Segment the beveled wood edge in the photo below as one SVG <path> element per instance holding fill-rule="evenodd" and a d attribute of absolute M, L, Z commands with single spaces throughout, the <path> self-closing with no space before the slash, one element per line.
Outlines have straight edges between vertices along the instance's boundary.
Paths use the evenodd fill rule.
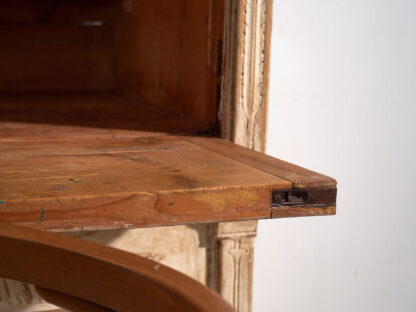
<path fill-rule="evenodd" d="M 336 215 L 336 209 L 337 181 L 332 178 L 290 163 L 274 158 L 263 153 L 252 150 L 220 138 L 210 137 L 181 136 L 181 138 L 199 146 L 253 167 L 288 181 L 292 186 L 292 190 L 316 190 L 319 194 L 322 191 L 333 190 L 330 199 L 326 196 L 322 196 L 320 206 L 306 204 L 296 206 L 296 205 L 273 207 L 273 201 L 271 193 L 270 214 L 270 219 L 279 218 L 309 216 L 315 216 Z"/>
<path fill-rule="evenodd" d="M 272 22 L 273 0 L 260 0 L 256 1 L 244 0 L 239 1 L 225 0 L 224 44 L 221 89 L 221 103 L 219 109 L 219 118 L 221 126 L 221 136 L 229 140 L 255 150 L 265 151 L 267 120 L 270 62 Z"/>
<path fill-rule="evenodd" d="M 178 136 L 189 142 L 235 160 L 283 179 L 291 182 L 293 188 L 325 188 L 336 187 L 337 183 L 335 179 L 273 157 L 244 147 L 220 138 L 214 137 L 179 136 Z"/>
<path fill-rule="evenodd" d="M 235 311 L 218 294 L 185 275 L 154 261 L 117 249 L 75 238 L 58 234 L 5 224 L 0 224 L 0 276 L 30 283 L 42 288 L 49 289 L 91 302 L 116 311 L 133 311 L 140 307 L 145 309 L 153 306 L 158 297 L 161 309 L 179 305 L 180 309 L 188 311 Z M 126 289 L 119 289 L 121 284 Z"/>
<path fill-rule="evenodd" d="M 271 218 L 275 219 L 276 218 L 304 217 L 313 216 L 321 216 L 336 215 L 336 205 L 330 205 L 328 206 L 292 206 L 276 207 L 272 207 L 271 212 Z"/>
<path fill-rule="evenodd" d="M 290 184 L 279 183 L 254 185 L 201 188 L 186 190 L 178 190 L 154 192 L 120 193 L 106 196 L 101 194 L 95 196 L 102 200 L 106 199 L 108 204 L 92 206 L 88 206 L 85 216 L 81 216 L 82 208 L 78 212 L 78 218 L 73 218 L 72 203 L 66 204 L 66 198 L 70 199 L 73 197 L 60 197 L 60 202 L 58 206 L 56 199 L 43 198 L 29 201 L 32 208 L 28 213 L 21 209 L 27 202 L 18 200 L 14 202 L 8 200 L 8 204 L 15 203 L 19 205 L 19 210 L 12 219 L 14 213 L 0 213 L 0 223 L 3 222 L 45 230 L 56 231 L 80 231 L 161 226 L 221 222 L 251 220 L 269 218 L 270 214 L 272 190 L 287 188 Z M 155 200 L 152 207 L 148 207 L 144 214 L 139 212 L 123 219 L 119 217 L 120 209 L 128 207 L 145 207 L 146 203 L 139 194 L 143 194 L 147 196 L 153 196 Z M 186 209 L 181 213 L 171 210 L 170 202 L 182 203 Z M 214 206 L 219 190 L 228 199 L 228 203 L 221 201 Z M 125 205 L 120 208 L 116 209 L 120 201 Z M 248 203 L 247 197 L 257 199 Z M 105 218 L 100 212 L 105 207 Z M 49 212 L 50 208 L 53 215 Z M 203 196 L 199 196 L 202 192 Z M 114 206 L 110 206 L 114 202 Z"/>
<path fill-rule="evenodd" d="M 162 210 L 157 216 L 150 212 L 145 215 L 138 213 L 131 215 L 131 219 L 120 219 L 112 208 L 107 211 L 106 218 L 102 218 L 98 213 L 97 217 L 84 219 L 80 214 L 78 219 L 66 219 L 70 208 L 67 204 L 66 209 L 52 211 L 55 216 L 50 219 L 46 216 L 39 221 L 36 211 L 24 212 L 26 219 L 13 221 L 14 224 L 24 225 L 45 230 L 68 231 L 103 229 L 128 228 L 220 222 L 250 220 L 284 217 L 283 212 L 287 212 L 287 217 L 306 215 L 321 215 L 333 213 L 328 210 L 323 210 L 318 214 L 310 212 L 305 208 L 310 207 L 307 202 L 303 205 L 304 209 L 290 207 L 290 209 L 281 209 L 278 214 L 272 209 L 273 203 L 272 194 L 273 190 L 280 190 L 288 188 L 322 190 L 330 188 L 336 189 L 336 181 L 331 178 L 246 148 L 216 137 L 204 137 L 171 135 L 172 138 L 185 141 L 190 144 L 210 151 L 278 177 L 274 183 L 267 185 L 237 185 L 221 187 L 222 191 L 233 196 L 235 204 L 232 208 L 228 205 L 209 210 L 203 209 L 194 209 L 209 202 L 196 202 L 198 192 L 217 194 L 218 187 L 198 188 L 187 190 L 174 190 L 157 192 L 152 196 L 158 196 L 159 209 L 153 208 L 151 212 Z M 108 200 L 110 204 L 116 200 L 128 201 L 130 206 L 140 207 L 143 203 L 137 199 L 137 195 L 144 192 L 130 192 L 111 195 Z M 172 214 L 168 204 L 170 199 L 178 202 L 190 201 L 189 207 L 194 206 L 192 210 L 188 210 L 183 214 Z M 248 206 L 239 200 L 248 192 L 262 200 L 253 206 Z M 53 205 L 57 205 L 54 200 L 44 198 L 45 203 L 42 204 L 46 210 L 52 209 Z M 331 206 L 335 204 L 336 200 L 320 203 L 326 206 Z M 20 206 L 26 203 L 15 201 Z M 30 205 L 35 205 L 36 201 L 32 200 Z M 103 194 L 94 196 L 105 198 Z M 89 210 L 100 208 L 91 206 Z M 41 215 L 39 204 L 39 215 Z"/>

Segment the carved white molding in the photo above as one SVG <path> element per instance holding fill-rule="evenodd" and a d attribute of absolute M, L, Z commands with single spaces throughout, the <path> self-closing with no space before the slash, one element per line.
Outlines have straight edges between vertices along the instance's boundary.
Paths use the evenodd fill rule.
<path fill-rule="evenodd" d="M 214 260 L 214 264 L 210 273 L 212 277 L 210 286 L 216 290 L 240 312 L 251 311 L 251 297 L 253 271 L 254 239 L 256 235 L 257 221 L 242 221 L 240 222 L 232 222 L 222 223 L 215 225 L 214 248 L 212 257 Z"/>
<path fill-rule="evenodd" d="M 36 304 L 41 302 L 42 300 L 36 292 L 35 287 L 31 285 L 17 281 L 4 278 L 0 278 L 0 309 L 4 309 L 26 305 Z"/>
<path fill-rule="evenodd" d="M 240 109 L 235 109 L 235 125 L 234 142 L 250 148 L 262 148 L 259 146 L 259 140 L 256 140 L 256 131 L 259 125 L 255 122 L 260 110 L 264 104 L 264 59 L 266 4 L 266 0 L 253 0 L 251 1 L 245 1 L 243 12 L 243 35 L 241 39 L 241 58 L 237 61 L 241 62 L 238 73 L 239 79 L 239 83 L 236 88 L 237 96 L 237 104 Z"/>
<path fill-rule="evenodd" d="M 269 62 L 272 0 L 225 0 L 225 6 L 223 71 L 221 104 L 219 114 L 221 124 L 222 136 L 238 144 L 260 151 L 264 151 L 268 95 L 268 84 Z"/>
<path fill-rule="evenodd" d="M 221 132 L 223 137 L 243 146 L 260 151 L 265 151 L 268 96 L 271 28 L 272 0 L 225 0 L 225 12 L 223 46 L 223 75 L 221 83 L 221 99 L 219 113 Z M 214 232 L 214 241 L 211 254 L 213 259 L 209 282 L 210 286 L 220 292 L 222 296 L 230 302 L 238 312 L 251 312 L 254 239 L 256 235 L 257 221 L 219 223 Z"/>

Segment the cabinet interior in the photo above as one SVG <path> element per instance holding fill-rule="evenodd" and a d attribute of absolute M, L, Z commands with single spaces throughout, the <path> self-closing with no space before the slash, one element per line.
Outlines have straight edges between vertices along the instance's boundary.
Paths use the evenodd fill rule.
<path fill-rule="evenodd" d="M 28 0 L 2 0 L 0 4 L 0 108 L 1 121 L 31 122 L 158 131 L 205 132 L 216 127 L 217 108 L 219 101 L 219 81 L 224 9 L 223 1 L 206 0 Z"/>

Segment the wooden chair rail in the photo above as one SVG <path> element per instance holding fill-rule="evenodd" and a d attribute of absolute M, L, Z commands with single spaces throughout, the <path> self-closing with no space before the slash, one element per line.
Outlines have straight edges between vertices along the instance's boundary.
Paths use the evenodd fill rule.
<path fill-rule="evenodd" d="M 158 263 L 127 252 L 86 241 L 58 234 L 11 225 L 0 224 L 0 276 L 35 284 L 43 297 L 48 301 L 71 311 L 212 311 L 234 311 L 232 307 L 221 298 L 218 294 L 188 277 L 176 271 Z"/>

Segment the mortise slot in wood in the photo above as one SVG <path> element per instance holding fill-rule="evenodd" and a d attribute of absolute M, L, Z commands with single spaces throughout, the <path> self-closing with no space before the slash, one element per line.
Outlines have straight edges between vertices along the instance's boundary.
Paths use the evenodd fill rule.
<path fill-rule="evenodd" d="M 276 190 L 272 191 L 272 207 L 289 206 L 296 206 L 300 205 L 317 207 L 315 206 L 335 206 L 336 200 L 337 188 L 322 188 L 316 189 L 310 188 L 308 189 L 290 189 Z"/>

